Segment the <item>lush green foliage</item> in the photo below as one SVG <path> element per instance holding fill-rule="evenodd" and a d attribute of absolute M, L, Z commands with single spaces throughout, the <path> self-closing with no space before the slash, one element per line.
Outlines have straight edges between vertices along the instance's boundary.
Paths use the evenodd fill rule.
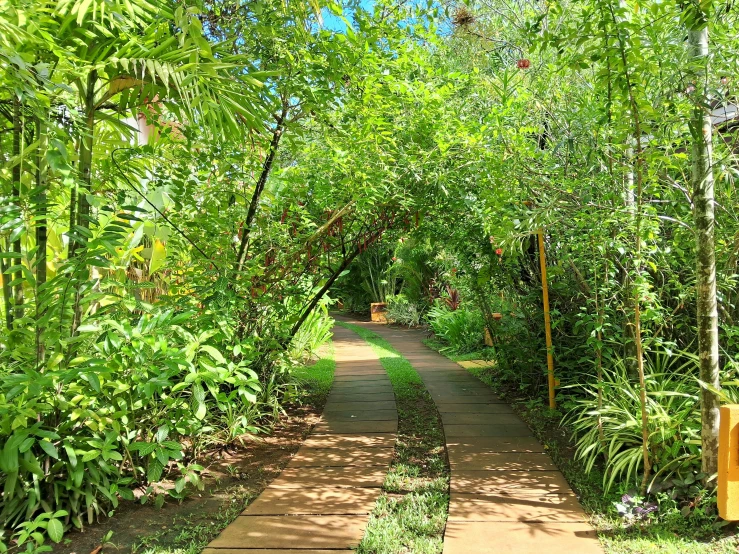
<path fill-rule="evenodd" d="M 501 376 L 531 398 L 544 395 L 546 376 L 537 231 L 546 244 L 559 401 L 570 409 L 587 466 L 606 465 L 609 478 L 643 481 L 694 471 L 699 454 L 705 467 L 715 463 L 715 416 L 701 414 L 703 449 L 694 444 L 699 417 L 687 400 L 716 401 L 739 382 L 737 281 L 736 122 L 720 110 L 736 105 L 736 11 L 726 6 L 655 1 L 473 2 L 447 9 L 396 2 L 355 3 L 258 1 L 244 5 L 206 0 L 177 5 L 147 0 L 0 0 L 0 266 L 3 325 L 0 347 L 1 516 L 12 540 L 36 544 L 108 512 L 123 498 L 163 499 L 155 483 L 164 476 L 176 480 L 175 498 L 196 483 L 201 452 L 266 428 L 292 394 L 291 359 L 310 357 L 328 336 L 325 294 L 341 299 L 346 309 L 366 311 L 370 302 L 389 301 L 392 319 L 412 326 L 423 317 L 452 350 L 476 351 L 487 327 Z M 722 368 L 710 383 L 688 363 L 668 380 L 653 366 L 669 352 L 684 352 L 683 360 L 706 360 L 714 310 L 704 318 L 714 253 Z M 715 245 L 704 230 L 713 204 L 695 167 L 706 164 L 706 135 L 695 122 L 714 116 Z M 708 28 L 711 57 L 695 55 L 693 39 Z M 609 447 L 587 425 L 587 414 L 606 422 Z"/>
<path fill-rule="evenodd" d="M 638 391 L 631 379 L 623 361 L 619 360 L 611 367 L 605 368 L 598 386 L 588 386 L 584 396 L 573 399 L 574 406 L 564 406 L 569 410 L 566 421 L 578 435 L 578 456 L 586 460 L 586 469 L 591 470 L 598 459 L 604 459 L 607 479 L 606 484 L 609 489 L 615 483 L 632 482 L 643 461 L 641 455 L 641 423 L 637 415 L 640 401 Z M 690 359 L 682 363 L 663 354 L 657 356 L 647 364 L 647 390 L 649 421 L 649 448 L 657 483 L 664 483 L 674 475 L 676 479 L 690 477 L 700 473 L 700 411 L 695 386 L 695 361 Z"/>
<path fill-rule="evenodd" d="M 432 307 L 429 311 L 427 317 L 432 330 L 439 337 L 449 344 L 449 348 L 461 353 L 471 352 L 479 349 L 482 343 L 484 335 L 484 320 L 482 314 L 478 311 L 463 309 L 452 310 L 442 304 Z"/>
<path fill-rule="evenodd" d="M 391 17 L 382 9 L 347 11 L 356 27 L 340 33 L 321 26 L 321 17 L 342 12 L 333 2 L 306 5 L 261 1 L 235 11 L 229 3 L 196 2 L 178 7 L 148 2 L 76 2 L 4 1 L 0 53 L 1 187 L 0 236 L 3 324 L 0 352 L 1 519 L 10 539 L 30 548 L 112 512 L 121 500 L 183 498 L 188 484 L 198 487 L 199 457 L 204 451 L 237 441 L 242 434 L 266 431 L 294 390 L 291 359 L 310 357 L 331 334 L 324 297 L 332 282 L 389 230 L 407 228 L 420 184 L 410 171 L 424 144 L 399 156 L 401 141 L 426 134 L 442 108 L 444 77 L 428 85 L 430 111 L 413 126 L 402 124 L 417 91 L 410 86 L 424 62 L 416 45 L 406 40 L 414 31 L 397 23 L 414 12 L 402 9 Z M 162 478 L 175 481 L 170 493 L 156 485 Z M 404 187 L 387 186 L 405 178 Z"/>
<path fill-rule="evenodd" d="M 404 295 L 400 294 L 388 298 L 386 316 L 389 321 L 411 327 L 419 326 L 426 306 L 421 303 L 414 303 L 407 299 Z"/>

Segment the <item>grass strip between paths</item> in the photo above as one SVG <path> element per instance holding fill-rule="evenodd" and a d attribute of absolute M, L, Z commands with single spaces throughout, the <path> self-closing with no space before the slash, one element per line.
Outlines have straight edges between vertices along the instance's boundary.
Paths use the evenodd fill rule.
<path fill-rule="evenodd" d="M 337 324 L 354 332 L 370 344 L 388 375 L 395 393 L 399 422 L 395 456 L 383 486 L 383 494 L 378 500 L 367 527 L 364 537 L 357 550 L 357 554 L 395 554 L 402 552 L 417 554 L 440 554 L 443 548 L 443 536 L 448 513 L 449 495 L 449 472 L 442 424 L 437 408 L 417 372 L 407 360 L 385 340 L 370 330 L 351 324 L 337 321 Z"/>

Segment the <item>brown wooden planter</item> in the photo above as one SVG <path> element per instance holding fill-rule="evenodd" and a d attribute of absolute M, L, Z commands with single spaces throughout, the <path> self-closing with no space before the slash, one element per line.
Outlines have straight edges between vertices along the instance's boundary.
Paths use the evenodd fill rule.
<path fill-rule="evenodd" d="M 383 302 L 379 303 L 371 303 L 371 307 L 370 311 L 371 317 L 371 321 L 381 323 L 387 323 L 386 315 L 385 314 L 387 310 L 387 304 Z"/>

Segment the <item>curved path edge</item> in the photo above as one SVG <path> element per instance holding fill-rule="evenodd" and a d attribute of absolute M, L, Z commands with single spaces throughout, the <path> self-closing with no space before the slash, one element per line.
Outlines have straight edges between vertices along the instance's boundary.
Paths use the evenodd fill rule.
<path fill-rule="evenodd" d="M 282 473 L 204 550 L 204 554 L 320 554 L 356 548 L 362 538 L 371 512 L 378 497 L 394 453 L 398 421 L 394 394 L 388 376 L 370 345 L 350 331 L 338 327 L 334 329 L 335 369 L 333 385 L 320 421 Z"/>
<path fill-rule="evenodd" d="M 412 364 L 423 380 L 440 412 L 445 433 L 451 473 L 449 516 L 444 537 L 444 554 L 603 554 L 596 534 L 571 488 L 529 428 L 512 410 L 483 383 L 459 365 L 422 344 L 425 333 L 377 324 L 355 322 L 383 337 Z"/>

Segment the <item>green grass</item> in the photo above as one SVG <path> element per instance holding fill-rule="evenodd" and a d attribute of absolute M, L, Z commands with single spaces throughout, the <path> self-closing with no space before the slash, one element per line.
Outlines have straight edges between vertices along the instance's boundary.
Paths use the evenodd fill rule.
<path fill-rule="evenodd" d="M 436 338 L 429 338 L 422 341 L 428 347 L 441 353 L 452 361 L 458 362 L 476 360 L 491 360 L 494 354 L 494 349 L 490 347 L 486 347 L 476 351 L 462 354 L 454 352 L 447 343 L 443 342 Z"/>
<path fill-rule="evenodd" d="M 419 375 L 408 361 L 385 340 L 371 331 L 355 325 L 337 322 L 337 324 L 353 331 L 370 344 L 388 374 L 395 393 L 399 419 L 399 424 L 395 458 L 383 485 L 383 492 L 372 514 L 364 537 L 357 550 L 357 554 L 395 554 L 405 552 L 416 554 L 439 554 L 443 547 L 443 534 L 448 512 L 449 473 L 442 426 L 439 414 Z"/>
<path fill-rule="evenodd" d="M 605 493 L 602 486 L 603 476 L 597 467 L 589 473 L 585 471 L 582 463 L 575 458 L 575 450 L 568 431 L 559 425 L 563 414 L 557 410 L 550 410 L 543 399 L 516 400 L 508 383 L 499 378 L 495 368 L 482 368 L 474 367 L 467 369 L 502 397 L 511 401 L 519 416 L 526 421 L 577 494 L 598 533 L 606 554 L 737 554 L 739 550 L 739 538 L 735 534 L 735 525 L 718 529 L 715 516 L 706 515 L 699 507 L 686 518 L 676 509 L 661 508 L 662 513 L 645 521 L 631 523 L 622 519 L 615 510 L 614 504 L 625 491 Z M 429 347 L 440 350 L 438 341 L 425 341 Z M 445 351 L 441 353 L 455 361 L 463 361 Z"/>
<path fill-rule="evenodd" d="M 324 346 L 324 350 L 321 351 L 321 358 L 312 365 L 302 365 L 293 369 L 291 374 L 302 390 L 306 402 L 312 405 L 319 406 L 323 406 L 325 403 L 332 386 L 333 382 L 335 368 L 334 349 L 333 343 L 329 342 Z"/>
<path fill-rule="evenodd" d="M 174 518 L 168 528 L 160 532 L 143 537 L 132 546 L 131 550 L 132 554 L 199 554 L 227 526 L 243 511 L 245 505 L 255 499 L 258 494 L 246 491 L 238 485 L 222 493 L 230 500 L 222 505 L 213 516 L 205 517 L 201 514 L 193 514 L 187 517 L 178 516 Z M 180 533 L 172 537 L 170 528 L 181 528 Z M 115 535 L 111 540 L 111 544 L 115 546 Z"/>

